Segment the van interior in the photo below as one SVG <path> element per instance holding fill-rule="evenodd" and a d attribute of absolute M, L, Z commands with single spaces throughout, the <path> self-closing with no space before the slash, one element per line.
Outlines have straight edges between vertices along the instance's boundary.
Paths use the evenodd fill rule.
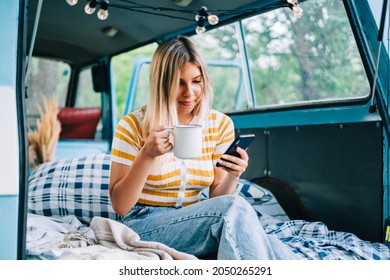
<path fill-rule="evenodd" d="M 389 244 L 386 233 L 386 225 L 390 225 L 389 152 L 388 140 L 390 129 L 388 104 L 389 90 L 389 49 L 381 35 L 388 36 L 388 23 L 381 1 L 351 0 L 338 1 L 310 0 L 305 1 L 267 0 L 216 1 L 206 0 L 110 0 L 90 1 L 74 0 L 29 0 L 26 6 L 26 65 L 25 98 L 27 133 L 38 129 L 45 100 L 54 98 L 61 131 L 55 146 L 52 161 L 78 158 L 102 153 L 109 154 L 115 128 L 121 117 L 147 104 L 149 92 L 149 65 L 154 51 L 160 42 L 179 35 L 190 36 L 203 52 L 214 83 L 214 107 L 230 116 L 233 120 L 237 134 L 255 134 L 256 138 L 248 149 L 249 167 L 241 178 L 269 189 L 291 219 L 323 222 L 332 230 L 349 232 L 364 240 Z M 214 15 L 218 22 L 209 21 L 205 16 Z M 33 174 L 35 167 L 30 166 L 28 173 Z"/>

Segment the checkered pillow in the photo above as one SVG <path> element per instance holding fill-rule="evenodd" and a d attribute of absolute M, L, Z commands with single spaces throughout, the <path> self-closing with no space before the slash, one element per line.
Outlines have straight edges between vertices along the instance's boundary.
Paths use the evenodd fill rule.
<path fill-rule="evenodd" d="M 98 154 L 72 159 L 66 159 L 42 164 L 35 169 L 30 176 L 28 182 L 28 212 L 46 216 L 60 216 L 74 215 L 83 223 L 88 225 L 94 216 L 104 217 L 118 220 L 119 216 L 113 211 L 108 191 L 110 166 L 110 156 L 107 154 Z"/>

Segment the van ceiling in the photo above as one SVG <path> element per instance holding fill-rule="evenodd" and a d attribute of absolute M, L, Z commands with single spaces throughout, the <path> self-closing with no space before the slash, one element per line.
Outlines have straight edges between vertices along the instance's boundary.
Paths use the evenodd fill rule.
<path fill-rule="evenodd" d="M 58 59 L 76 66 L 87 64 L 103 56 L 120 53 L 155 41 L 157 42 L 181 34 L 193 34 L 196 27 L 195 15 L 202 6 L 206 6 L 209 12 L 218 15 L 220 19 L 220 25 L 229 20 L 242 16 L 242 10 L 250 8 L 258 8 L 265 5 L 286 5 L 286 0 L 226 0 L 222 1 L 210 0 L 136 0 L 132 1 L 126 0 L 110 0 L 109 15 L 106 20 L 98 20 L 97 15 L 98 6 L 94 14 L 88 15 L 84 12 L 84 6 L 89 2 L 85 0 L 79 0 L 75 6 L 70 6 L 66 0 L 43 0 L 34 46 L 33 55 Z M 30 47 L 39 0 L 28 0 L 27 48 Z M 159 15 L 131 11 L 117 6 L 132 7 L 138 7 L 143 5 L 178 10 L 173 12 L 165 12 L 161 9 L 153 10 L 149 9 L 145 11 Z M 104 34 L 105 28 L 114 28 L 119 31 L 112 38 Z M 187 7 L 179 6 L 174 2 L 191 2 Z M 170 15 L 174 17 L 161 16 L 160 14 Z M 246 16 L 252 14 L 247 12 Z"/>

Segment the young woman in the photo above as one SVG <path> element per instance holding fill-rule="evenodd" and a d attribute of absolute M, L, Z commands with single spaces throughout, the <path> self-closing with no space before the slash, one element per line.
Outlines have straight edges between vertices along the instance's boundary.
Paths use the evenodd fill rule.
<path fill-rule="evenodd" d="M 199 257 L 216 251 L 218 259 L 290 259 L 294 258 L 290 248 L 286 247 L 278 240 L 265 234 L 251 205 L 242 198 L 234 194 L 238 179 L 248 166 L 248 156 L 245 150 L 238 148 L 239 158 L 222 154 L 234 139 L 234 126 L 232 120 L 226 115 L 211 108 L 213 92 L 210 79 L 204 62 L 194 44 L 186 37 L 182 36 L 162 43 L 157 49 L 152 59 L 150 78 L 151 90 L 148 105 L 123 117 L 118 124 L 112 146 L 112 159 L 110 181 L 110 195 L 114 210 L 123 217 L 122 222 L 138 233 L 142 240 L 161 242 L 177 250 L 195 255 Z M 178 124 L 198 124 L 203 126 L 202 156 L 196 159 L 177 159 L 171 152 L 173 145 L 167 128 Z M 201 192 L 208 189 L 210 199 L 201 200 Z M 217 161 L 221 163 L 223 167 L 215 167 Z"/>

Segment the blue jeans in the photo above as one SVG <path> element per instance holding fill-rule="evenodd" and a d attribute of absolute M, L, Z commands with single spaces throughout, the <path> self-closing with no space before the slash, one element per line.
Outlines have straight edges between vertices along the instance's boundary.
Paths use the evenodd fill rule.
<path fill-rule="evenodd" d="M 137 204 L 123 217 L 122 222 L 140 235 L 141 240 L 160 242 L 179 251 L 185 252 L 200 257 L 217 252 L 217 259 L 261 260 L 282 259 L 296 259 L 291 247 L 283 243 L 273 235 L 267 235 L 264 231 L 252 206 L 242 197 L 235 195 L 227 195 L 209 199 L 186 207 L 156 207 Z"/>

